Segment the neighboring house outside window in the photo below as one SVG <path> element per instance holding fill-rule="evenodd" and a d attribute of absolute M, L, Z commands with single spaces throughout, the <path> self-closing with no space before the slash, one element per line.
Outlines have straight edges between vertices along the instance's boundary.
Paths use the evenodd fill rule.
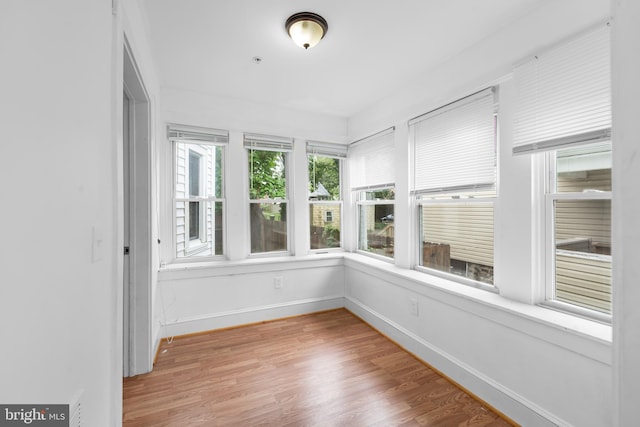
<path fill-rule="evenodd" d="M 281 138 L 261 135 L 245 134 L 244 139 L 244 145 L 247 150 L 249 177 L 249 196 L 250 254 L 287 253 L 289 249 L 288 195 L 287 182 L 287 173 L 289 153 L 293 150 L 293 140 L 286 138 Z"/>
<path fill-rule="evenodd" d="M 418 209 L 419 229 L 418 269 L 433 274 L 446 274 L 458 281 L 482 287 L 493 286 L 494 280 L 494 205 L 496 194 L 496 122 L 497 106 L 495 88 L 489 88 L 418 117 L 410 121 L 410 131 L 414 146 L 414 185 L 413 192 Z"/>
<path fill-rule="evenodd" d="M 175 125 L 169 125 L 169 138 L 173 143 L 175 161 L 174 165 L 175 235 L 175 253 L 176 259 L 219 256 L 224 254 L 224 233 L 223 226 L 224 202 L 224 153 L 228 138 L 227 133 L 219 130 Z"/>
<path fill-rule="evenodd" d="M 341 248 L 342 244 L 342 200 L 341 179 L 343 159 L 346 158 L 347 147 L 341 145 L 308 141 L 307 148 L 309 188 L 310 250 L 320 250 L 336 248 Z"/>

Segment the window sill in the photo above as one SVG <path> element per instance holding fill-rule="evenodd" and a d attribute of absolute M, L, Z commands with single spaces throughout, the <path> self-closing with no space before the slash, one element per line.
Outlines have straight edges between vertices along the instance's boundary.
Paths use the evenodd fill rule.
<path fill-rule="evenodd" d="M 158 281 L 174 280 L 242 274 L 299 269 L 321 266 L 343 266 L 343 252 L 339 251 L 324 253 L 313 253 L 308 255 L 300 256 L 258 257 L 239 260 L 210 260 L 198 262 L 178 262 L 164 265 L 159 270 Z"/>

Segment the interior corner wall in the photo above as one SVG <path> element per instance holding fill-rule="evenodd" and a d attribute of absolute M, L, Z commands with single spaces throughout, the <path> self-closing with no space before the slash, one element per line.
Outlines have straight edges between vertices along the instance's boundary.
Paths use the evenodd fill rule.
<path fill-rule="evenodd" d="M 0 318 L 3 347 L 0 357 L 0 401 L 4 404 L 67 404 L 80 394 L 84 424 L 94 426 L 114 426 L 122 422 L 120 393 L 122 372 L 118 362 L 118 342 L 117 285 L 121 280 L 117 275 L 117 197 L 114 77 L 114 18 L 110 2 L 88 2 L 84 0 L 66 0 L 62 2 L 10 0 L 4 3 L 0 19 L 0 52 L 5 60 L 0 80 L 0 123 L 4 132 L 4 141 L 0 146 L 0 176 L 3 182 L 3 208 L 0 212 L 4 244 L 0 250 L 1 281 L 0 298 Z"/>

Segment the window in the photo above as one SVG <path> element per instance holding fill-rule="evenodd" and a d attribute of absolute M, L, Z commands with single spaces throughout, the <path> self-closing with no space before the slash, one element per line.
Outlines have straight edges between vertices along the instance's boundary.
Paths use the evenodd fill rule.
<path fill-rule="evenodd" d="M 358 250 L 364 251 L 386 257 L 393 258 L 394 252 L 394 207 L 395 193 L 394 188 L 384 188 L 371 191 L 362 191 L 358 192 L 357 210 L 358 222 Z"/>
<path fill-rule="evenodd" d="M 341 224 L 342 212 L 341 173 L 342 159 L 346 157 L 347 147 L 335 144 L 307 142 L 309 187 L 310 246 L 311 250 L 341 248 Z"/>
<path fill-rule="evenodd" d="M 325 211 L 325 221 L 326 223 L 330 223 L 333 222 L 333 211 Z"/>
<path fill-rule="evenodd" d="M 244 143 L 248 153 L 250 226 L 250 252 L 254 254 L 288 252 L 288 209 L 287 170 L 288 154 L 293 148 L 293 141 L 289 139 L 261 135 L 245 134 Z"/>
<path fill-rule="evenodd" d="M 547 293 L 551 300 L 570 304 L 608 314 L 611 312 L 611 149 L 609 143 L 601 143 L 559 150 L 547 154 L 551 177 L 546 199 L 547 211 L 547 227 L 551 241 L 549 246 L 556 249 L 550 252 L 548 259 L 550 276 L 547 282 L 548 286 Z"/>
<path fill-rule="evenodd" d="M 515 69 L 514 76 L 518 93 L 514 124 L 514 154 L 538 153 L 545 158 L 547 176 L 542 209 L 545 213 L 544 241 L 545 265 L 545 303 L 564 309 L 602 319 L 610 319 L 611 309 L 611 114 L 610 30 L 608 24 L 598 26 L 565 43 L 524 62 Z"/>
<path fill-rule="evenodd" d="M 200 189 L 201 187 L 200 182 L 204 181 L 201 172 L 204 168 L 202 164 L 206 155 L 206 151 L 196 146 L 189 146 L 187 150 L 189 160 L 187 172 L 189 189 L 188 192 L 189 198 L 197 198 L 201 197 Z M 200 240 L 200 243 L 206 242 L 206 227 L 200 222 L 205 216 L 202 211 L 205 207 L 205 203 L 198 201 L 189 201 L 189 214 L 188 218 L 189 230 L 189 241 Z"/>
<path fill-rule="evenodd" d="M 395 196 L 394 139 L 394 127 L 354 143 L 349 146 L 349 160 L 351 189 L 356 201 L 357 227 L 357 249 L 366 253 L 378 255 L 390 258 L 394 258 L 394 210 Z"/>
<path fill-rule="evenodd" d="M 490 88 L 447 105 L 410 121 L 410 131 L 414 146 L 414 179 L 413 192 L 418 210 L 419 229 L 419 245 L 417 266 L 430 273 L 454 275 L 465 283 L 481 286 L 493 285 L 494 269 L 494 203 L 496 195 L 496 106 L 494 89 Z"/>
<path fill-rule="evenodd" d="M 219 130 L 175 125 L 168 125 L 169 138 L 174 144 L 175 169 L 174 186 L 175 255 L 177 259 L 185 258 L 218 256 L 224 254 L 224 231 L 223 226 L 224 202 L 224 152 L 228 139 L 227 133 Z"/>

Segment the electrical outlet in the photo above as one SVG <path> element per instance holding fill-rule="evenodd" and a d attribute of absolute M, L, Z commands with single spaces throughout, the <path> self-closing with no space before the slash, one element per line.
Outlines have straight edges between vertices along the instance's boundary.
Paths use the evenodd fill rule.
<path fill-rule="evenodd" d="M 410 298 L 410 310 L 412 315 L 417 317 L 419 314 L 419 309 L 418 300 L 415 298 Z"/>
<path fill-rule="evenodd" d="M 282 289 L 283 287 L 283 277 L 281 276 L 276 276 L 274 279 L 274 289 Z"/>

